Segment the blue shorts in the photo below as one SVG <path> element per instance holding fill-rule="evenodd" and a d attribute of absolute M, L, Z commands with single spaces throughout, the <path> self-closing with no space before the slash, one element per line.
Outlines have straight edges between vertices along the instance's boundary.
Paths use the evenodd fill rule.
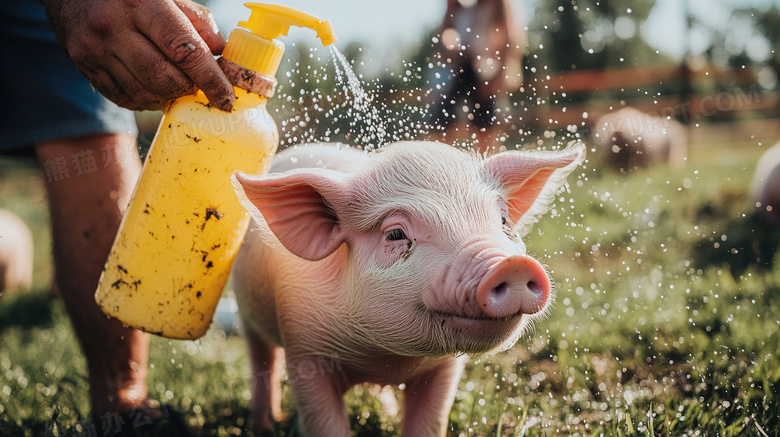
<path fill-rule="evenodd" d="M 91 85 L 66 56 L 55 37 L 42 4 L 36 0 L 8 0 L 0 9 L 0 49 L 3 59 L 0 65 L 0 82 L 2 86 L 1 104 L 3 108 L 0 118 L 0 153 L 18 153 L 20 148 L 45 141 L 92 134 L 126 132 L 134 136 L 138 134 L 133 112 L 119 107 L 92 89 Z"/>
<path fill-rule="evenodd" d="M 493 124 L 497 105 L 495 97 L 485 98 L 477 98 L 477 89 L 484 86 L 473 66 L 472 62 L 464 60 L 459 63 L 432 69 L 429 83 L 437 86 L 430 92 L 430 106 L 428 110 L 426 123 L 430 126 L 445 129 L 455 122 L 461 106 L 467 101 L 470 105 L 471 123 L 478 128 L 487 128 Z M 438 77 L 434 76 L 438 73 Z"/>

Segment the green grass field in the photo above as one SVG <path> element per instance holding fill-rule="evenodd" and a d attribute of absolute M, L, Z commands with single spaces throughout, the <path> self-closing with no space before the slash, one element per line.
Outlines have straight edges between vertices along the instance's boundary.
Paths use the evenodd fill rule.
<path fill-rule="evenodd" d="M 780 262 L 770 265 L 778 232 L 763 230 L 756 223 L 747 189 L 757 157 L 769 146 L 753 139 L 729 145 L 699 133 L 687 169 L 673 173 L 660 166 L 625 176 L 602 170 L 591 160 L 570 182 L 552 210 L 526 239 L 529 249 L 549 267 L 558 292 L 551 315 L 510 350 L 491 357 L 473 357 L 462 380 L 450 418 L 450 436 L 635 435 L 780 436 Z M 36 278 L 34 291 L 0 298 L 0 436 L 78 435 L 89 419 L 86 370 L 61 301 L 48 295 L 51 272 L 48 229 L 42 183 L 33 170 L 0 160 L 0 206 L 16 211 L 29 222 L 36 235 Z M 193 430 L 204 436 L 252 435 L 247 430 L 250 372 L 243 339 L 214 330 L 198 341 L 153 340 L 149 384 L 151 395 L 180 409 Z M 398 418 L 385 412 L 363 386 L 347 394 L 355 436 L 397 435 Z M 276 435 L 297 435 L 291 420 L 280 423 Z M 285 410 L 294 418 L 294 406 L 286 399 Z"/>

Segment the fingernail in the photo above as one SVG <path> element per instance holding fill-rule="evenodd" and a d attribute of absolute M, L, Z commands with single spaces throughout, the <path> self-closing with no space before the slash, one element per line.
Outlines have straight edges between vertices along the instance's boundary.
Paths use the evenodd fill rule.
<path fill-rule="evenodd" d="M 227 112 L 231 111 L 234 105 L 234 99 L 231 95 L 222 100 L 217 106 L 220 110 Z"/>

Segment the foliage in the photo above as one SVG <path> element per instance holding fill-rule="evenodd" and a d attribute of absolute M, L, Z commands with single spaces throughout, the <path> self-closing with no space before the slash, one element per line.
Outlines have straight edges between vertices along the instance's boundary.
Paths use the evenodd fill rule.
<path fill-rule="evenodd" d="M 537 3 L 533 20 L 529 25 L 529 55 L 527 59 L 532 67 L 553 71 L 614 67 L 626 65 L 639 66 L 646 65 L 652 60 L 658 63 L 658 57 L 655 52 L 641 37 L 639 31 L 641 24 L 647 19 L 655 2 L 648 0 L 636 1 L 614 0 L 589 0 L 573 2 L 564 0 L 542 0 Z"/>
<path fill-rule="evenodd" d="M 772 65 L 775 69 L 780 68 L 780 30 L 780 9 L 776 4 L 769 7 L 746 7 L 736 8 L 730 16 L 729 25 L 726 29 L 716 27 L 700 19 L 693 18 L 692 23 L 693 29 L 702 34 L 710 34 L 710 45 L 704 52 L 711 62 L 717 65 L 728 65 L 735 68 L 766 63 Z M 757 51 L 751 54 L 751 50 L 765 45 L 764 53 Z"/>

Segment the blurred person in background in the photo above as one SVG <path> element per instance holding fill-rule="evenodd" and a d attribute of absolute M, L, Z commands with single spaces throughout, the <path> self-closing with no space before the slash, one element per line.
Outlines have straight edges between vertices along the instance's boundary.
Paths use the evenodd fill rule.
<path fill-rule="evenodd" d="M 521 15 L 513 8 L 510 0 L 447 0 L 447 9 L 435 41 L 439 46 L 429 82 L 432 89 L 428 97 L 429 106 L 427 124 L 435 131 L 434 138 L 451 144 L 457 137 L 457 122 L 461 116 L 465 116 L 470 127 L 465 133 L 474 140 L 474 148 L 481 153 L 497 151 L 496 143 L 500 133 L 499 113 L 508 93 L 517 90 L 522 84 L 522 58 L 526 41 Z"/>

